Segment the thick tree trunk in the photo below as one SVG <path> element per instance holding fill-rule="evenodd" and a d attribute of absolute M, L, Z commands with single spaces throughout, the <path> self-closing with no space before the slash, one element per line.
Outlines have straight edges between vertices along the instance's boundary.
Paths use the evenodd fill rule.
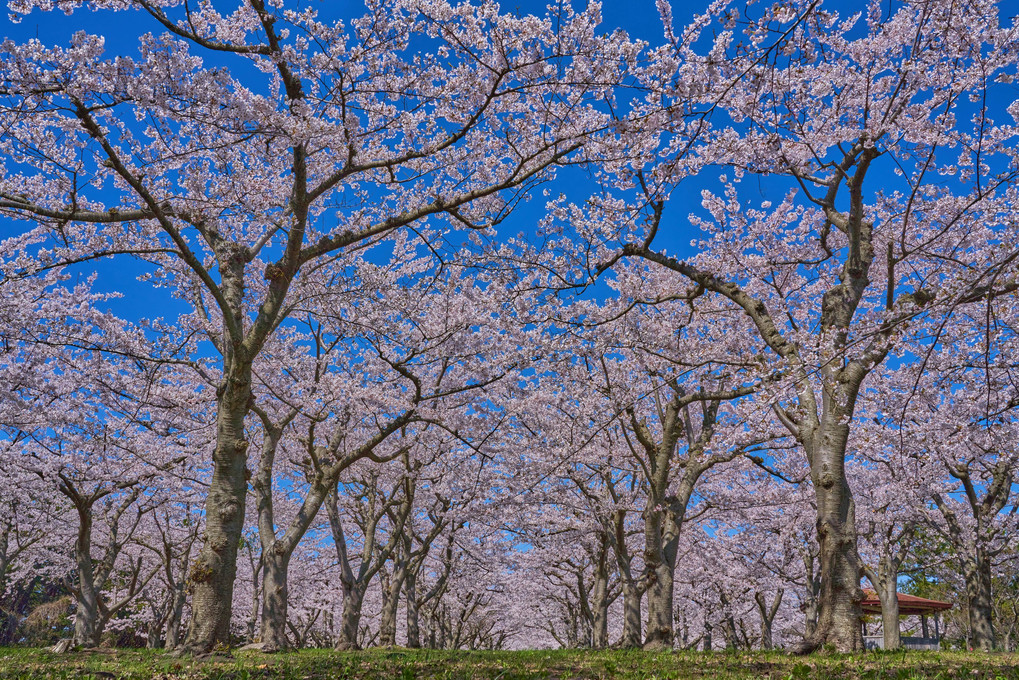
<path fill-rule="evenodd" d="M 244 437 L 244 422 L 250 406 L 251 392 L 251 364 L 228 370 L 221 388 L 217 414 L 217 444 L 213 455 L 214 467 L 206 500 L 205 525 L 205 541 L 190 570 L 189 579 L 192 592 L 192 616 L 185 648 L 187 652 L 199 654 L 211 652 L 216 644 L 229 646 L 233 595 L 237 558 L 244 522 L 248 472 L 246 465 L 248 444 Z"/>
<path fill-rule="evenodd" d="M 356 587 L 344 588 L 343 609 L 341 623 L 340 635 L 335 646 L 336 650 L 354 650 L 359 649 L 358 635 L 363 601 L 363 593 Z"/>
<path fill-rule="evenodd" d="M 818 490 L 818 535 L 820 547 L 821 586 L 817 627 L 813 636 L 813 648 L 827 643 L 833 645 L 838 652 L 860 651 L 863 647 L 862 634 L 860 629 L 862 592 L 859 586 L 860 570 L 856 546 L 855 513 L 852 500 L 848 493 L 848 486 L 844 477 L 837 484 L 841 489 L 833 492 L 826 490 Z"/>
<path fill-rule="evenodd" d="M 283 554 L 270 552 L 263 555 L 262 621 L 260 639 L 263 652 L 274 652 L 287 649 L 290 645 L 286 632 L 287 621 L 289 553 Z"/>
<path fill-rule="evenodd" d="M 853 652 L 863 650 L 860 603 L 864 597 L 859 583 L 862 569 L 857 552 L 857 536 L 855 524 L 855 503 L 846 477 L 844 464 L 851 412 L 826 403 L 826 415 L 816 436 L 807 448 L 816 502 L 820 573 L 819 609 L 816 629 L 794 651 L 800 653 L 809 652 L 828 643 L 840 652 Z M 826 395 L 826 402 L 835 399 Z"/>
<path fill-rule="evenodd" d="M 101 633 L 99 625 L 98 604 L 94 598 L 86 597 L 78 597 L 76 601 L 76 610 L 74 622 L 74 631 L 72 641 L 72 645 L 76 647 L 98 647 Z"/>
<path fill-rule="evenodd" d="M 163 623 L 161 618 L 158 620 L 152 620 L 146 627 L 146 649 L 159 649 L 163 648 L 164 644 L 161 633 L 162 633 Z"/>
<path fill-rule="evenodd" d="M 416 574 L 408 571 L 405 583 L 406 611 L 407 633 L 407 648 L 421 648 L 419 616 L 419 609 L 417 599 L 416 578 Z"/>
<path fill-rule="evenodd" d="M 647 592 L 648 614 L 647 630 L 644 645 L 644 649 L 667 649 L 673 647 L 673 610 L 674 584 L 672 567 L 665 558 L 660 524 L 662 520 L 659 513 L 654 513 L 646 519 L 647 550 L 645 559 L 648 584 Z"/>
<path fill-rule="evenodd" d="M 692 468 L 693 463 L 689 463 L 675 496 L 665 498 L 661 495 L 653 494 L 648 498 L 653 507 L 665 505 L 669 509 L 659 512 L 651 512 L 645 519 L 645 567 L 648 601 L 648 621 L 644 649 L 671 649 L 674 645 L 674 582 L 678 551 L 678 543 L 687 506 L 697 479 L 702 470 Z M 660 489 L 664 491 L 665 485 L 661 484 Z"/>
<path fill-rule="evenodd" d="M 992 608 L 990 567 L 989 560 L 981 554 L 964 560 L 963 565 L 963 574 L 966 585 L 968 619 L 971 636 L 970 646 L 974 649 L 989 652 L 993 650 L 995 643 L 995 637 L 992 622 Z"/>
<path fill-rule="evenodd" d="M 92 518 L 91 505 L 75 504 L 79 518 L 78 533 L 74 548 L 75 561 L 77 568 L 78 586 L 75 593 L 76 605 L 72 645 L 76 647 L 98 647 L 101 631 L 99 605 L 99 594 L 96 590 L 94 567 L 91 556 L 92 540 Z"/>

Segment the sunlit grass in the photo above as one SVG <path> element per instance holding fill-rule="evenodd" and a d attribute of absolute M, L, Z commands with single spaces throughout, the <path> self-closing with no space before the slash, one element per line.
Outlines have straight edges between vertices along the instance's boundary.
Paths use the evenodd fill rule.
<path fill-rule="evenodd" d="M 885 679 L 906 680 L 924 678 L 946 680 L 950 678 L 1019 680 L 1019 655 L 950 652 L 871 653 L 854 655 L 822 654 L 796 658 L 779 653 L 726 653 L 557 650 L 553 651 L 479 652 L 385 649 L 341 653 L 328 650 L 310 650 L 274 655 L 238 651 L 234 656 L 198 660 L 173 658 L 161 652 L 145 650 L 116 650 L 55 655 L 42 649 L 0 648 L 0 679 L 45 678 L 76 680 L 148 680 L 242 680 L 265 679 L 295 680 L 340 679 L 377 680 L 533 680 L 597 679 L 656 680 L 690 678 L 752 679 Z"/>

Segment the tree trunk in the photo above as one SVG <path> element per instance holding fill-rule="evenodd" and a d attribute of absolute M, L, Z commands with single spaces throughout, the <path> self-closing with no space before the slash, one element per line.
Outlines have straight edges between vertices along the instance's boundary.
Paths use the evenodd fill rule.
<path fill-rule="evenodd" d="M 650 650 L 671 649 L 674 645 L 674 580 L 678 551 L 678 543 L 686 508 L 701 470 L 690 461 L 675 496 L 663 498 L 663 494 L 652 493 L 649 498 L 652 507 L 667 506 L 667 510 L 650 512 L 645 519 L 645 568 L 648 598 L 648 623 L 644 647 Z M 659 488 L 663 493 L 666 487 L 663 482 Z M 667 450 L 671 450 L 675 443 L 668 445 Z M 659 481 L 665 481 L 664 474 Z"/>
<path fill-rule="evenodd" d="M 896 578 L 885 578 L 881 584 L 878 592 L 881 603 L 882 615 L 883 641 L 885 650 L 898 650 L 901 646 L 901 638 L 899 624 L 899 610 L 896 585 L 897 586 Z"/>
<path fill-rule="evenodd" d="M 146 629 L 146 649 L 161 649 L 165 645 L 161 635 L 163 625 L 162 614 L 159 619 L 154 619 L 147 624 Z"/>
<path fill-rule="evenodd" d="M 77 568 L 78 585 L 75 592 L 76 606 L 72 645 L 78 647 L 98 647 L 101 633 L 99 610 L 99 594 L 96 590 L 94 567 L 91 556 L 92 530 L 92 509 L 90 504 L 75 503 L 79 519 L 78 533 L 74 548 L 75 561 Z"/>
<path fill-rule="evenodd" d="M 818 611 L 817 597 L 819 592 L 819 582 L 815 575 L 814 562 L 814 556 L 809 544 L 802 554 L 804 564 L 806 591 L 803 595 L 802 610 L 804 614 L 804 639 L 811 638 L 816 630 Z"/>
<path fill-rule="evenodd" d="M 881 605 L 883 638 L 883 649 L 888 650 L 895 650 L 901 648 L 901 637 L 899 625 L 899 607 L 897 593 L 897 585 L 899 560 L 888 554 L 884 554 L 879 558 L 878 567 L 876 572 L 866 565 L 862 565 L 863 571 L 874 588 Z M 926 624 L 924 618 L 924 637 L 926 637 Z"/>
<path fill-rule="evenodd" d="M 816 629 L 793 651 L 805 654 L 829 643 L 839 652 L 846 653 L 863 650 L 860 603 L 864 597 L 859 584 L 862 568 L 858 559 L 855 520 L 855 505 L 845 472 L 845 453 L 849 432 L 848 421 L 852 413 L 826 403 L 826 417 L 822 421 L 816 437 L 806 446 L 816 500 L 820 574 L 819 610 Z M 825 396 L 827 402 L 836 398 Z"/>
<path fill-rule="evenodd" d="M 651 512 L 645 522 L 646 547 L 645 566 L 648 582 L 647 594 L 648 600 L 648 619 L 646 636 L 644 644 L 644 649 L 670 649 L 673 645 L 673 606 L 674 592 L 673 569 L 666 558 L 661 528 L 663 519 L 660 512 Z"/>
<path fill-rule="evenodd" d="M 641 602 L 643 595 L 642 591 L 632 574 L 632 559 L 625 542 L 625 511 L 617 510 L 613 513 L 612 522 L 612 547 L 615 555 L 617 569 L 621 583 L 623 598 L 623 628 L 621 637 L 616 646 L 624 649 L 640 647 L 642 634 L 641 615 Z"/>
<path fill-rule="evenodd" d="M 180 644 L 180 637 L 182 620 L 184 607 L 186 603 L 186 594 L 183 583 L 175 585 L 171 607 L 166 626 L 165 647 L 168 651 L 175 650 Z"/>
<path fill-rule="evenodd" d="M 989 652 L 993 650 L 995 641 L 992 619 L 991 581 L 989 559 L 979 553 L 974 557 L 968 557 L 963 563 L 963 574 L 966 585 L 967 605 L 969 625 L 971 633 L 971 648 Z"/>
<path fill-rule="evenodd" d="M 263 652 L 274 652 L 287 649 L 290 645 L 286 632 L 288 595 L 288 569 L 290 553 L 271 552 L 263 553 L 262 623 L 260 638 Z"/>
<path fill-rule="evenodd" d="M 784 594 L 784 588 L 779 588 L 773 601 L 770 607 L 767 604 L 765 596 L 762 592 L 755 593 L 755 601 L 758 607 L 759 613 L 761 620 L 761 649 L 766 650 L 773 649 L 774 645 L 773 640 L 773 623 L 781 604 Z"/>
<path fill-rule="evenodd" d="M 638 585 L 631 578 L 623 581 L 623 631 L 617 646 L 621 648 L 636 648 L 641 646 L 642 627 L 641 616 L 641 606 L 642 594 Z"/>
<path fill-rule="evenodd" d="M 251 397 L 251 367 L 249 363 L 226 371 L 217 410 L 217 444 L 213 455 L 214 467 L 206 500 L 205 521 L 205 541 L 190 570 L 189 579 L 192 592 L 192 616 L 185 648 L 187 652 L 199 654 L 211 652 L 216 644 L 229 646 L 233 593 L 238 553 L 244 522 L 248 470 L 246 466 L 248 442 L 244 439 L 244 423 Z"/>
<path fill-rule="evenodd" d="M 591 598 L 592 602 L 591 606 L 593 615 L 591 644 L 594 649 L 605 649 L 608 645 L 608 614 L 609 602 L 608 598 L 609 576 L 607 561 L 607 541 L 603 540 L 601 544 L 595 569 L 594 580 Z"/>
<path fill-rule="evenodd" d="M 335 647 L 338 650 L 354 650 L 359 649 L 358 637 L 363 599 L 363 593 L 356 587 L 344 587 L 343 608 L 340 635 Z"/>
<path fill-rule="evenodd" d="M 406 611 L 407 625 L 407 648 L 421 648 L 419 616 L 416 587 L 416 574 L 408 571 L 405 583 Z"/>
<path fill-rule="evenodd" d="M 386 590 L 388 594 L 384 599 L 379 626 L 379 645 L 385 647 L 391 647 L 396 645 L 396 623 L 401 593 L 406 574 L 405 563 L 401 561 L 394 569 L 390 582 Z"/>
<path fill-rule="evenodd" d="M 725 639 L 727 652 L 739 648 L 736 625 L 732 613 L 730 602 L 724 592 L 720 592 L 720 601 L 724 612 L 723 627 L 723 632 Z"/>
<path fill-rule="evenodd" d="M 770 650 L 774 648 L 773 635 L 773 631 L 772 620 L 762 617 L 761 622 L 761 640 L 760 644 L 762 650 Z"/>

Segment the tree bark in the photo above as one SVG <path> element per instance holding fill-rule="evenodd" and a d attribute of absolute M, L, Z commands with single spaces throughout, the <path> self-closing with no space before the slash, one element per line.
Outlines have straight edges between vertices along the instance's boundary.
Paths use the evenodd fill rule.
<path fill-rule="evenodd" d="M 898 561 L 892 555 L 884 554 L 879 560 L 877 573 L 863 564 L 864 572 L 873 586 L 881 604 L 883 639 L 883 649 L 888 650 L 895 650 L 901 648 L 901 636 L 899 624 L 899 607 L 897 593 Z"/>
<path fill-rule="evenodd" d="M 674 642 L 673 613 L 674 585 L 674 564 L 670 564 L 661 524 L 668 521 L 660 512 L 651 511 L 645 521 L 645 532 L 646 544 L 645 567 L 647 586 L 648 620 L 644 648 L 654 650 L 671 648 Z"/>
<path fill-rule="evenodd" d="M 860 628 L 862 592 L 859 586 L 860 568 L 856 548 L 855 510 L 847 482 L 844 477 L 835 482 L 834 489 L 817 488 L 818 515 L 817 526 L 820 549 L 821 590 L 819 600 L 818 622 L 810 642 L 814 648 L 826 642 L 832 643 L 838 652 L 851 652 L 863 649 L 862 633 Z"/>
<path fill-rule="evenodd" d="M 620 648 L 636 648 L 641 646 L 642 629 L 641 616 L 641 603 L 643 596 L 643 591 L 633 575 L 632 566 L 632 557 L 625 543 L 625 510 L 615 510 L 612 516 L 612 545 L 623 596 L 623 628 L 620 640 L 615 645 Z"/>
<path fill-rule="evenodd" d="M 340 635 L 335 646 L 336 650 L 356 650 L 360 648 L 359 641 L 359 628 L 362 610 L 363 594 L 356 586 L 349 588 L 344 588 Z"/>
<path fill-rule="evenodd" d="M 380 621 L 379 644 L 384 647 L 391 647 L 396 645 L 396 623 L 400 599 L 400 593 L 402 592 L 407 571 L 405 556 L 402 556 L 396 564 L 387 590 L 388 594 L 384 601 Z"/>
<path fill-rule="evenodd" d="M 883 642 L 885 650 L 898 650 L 901 646 L 901 635 L 899 625 L 899 608 L 895 580 L 885 584 L 879 593 L 879 598 L 881 602 L 882 614 Z"/>
<path fill-rule="evenodd" d="M 405 582 L 406 611 L 407 633 L 407 648 L 417 649 L 421 647 L 419 615 L 419 609 L 417 597 L 416 579 L 417 575 L 411 571 L 408 571 Z"/>
<path fill-rule="evenodd" d="M 244 436 L 244 422 L 249 410 L 251 398 L 251 363 L 240 363 L 227 368 L 217 409 L 217 443 L 213 455 L 214 467 L 206 501 L 205 518 L 205 541 L 190 570 L 189 579 L 192 595 L 192 616 L 184 651 L 197 654 L 209 653 L 218 645 L 229 646 L 234 583 L 236 575 L 237 555 L 243 530 L 248 477 L 247 460 L 248 443 Z"/>
<path fill-rule="evenodd" d="M 597 555 L 591 599 L 591 606 L 593 615 L 591 644 L 594 649 L 605 649 L 608 645 L 609 574 L 608 563 L 608 538 L 602 533 Z"/>
<path fill-rule="evenodd" d="M 75 593 L 76 606 L 72 644 L 76 647 L 97 647 L 102 632 L 99 619 L 99 595 L 96 591 L 94 570 L 91 554 L 91 538 L 93 521 L 91 504 L 75 503 L 79 519 L 77 538 L 74 547 L 75 560 L 77 569 L 78 583 Z"/>
<path fill-rule="evenodd" d="M 819 548 L 820 586 L 817 625 L 812 633 L 793 651 L 806 654 L 824 644 L 832 644 L 838 652 L 848 653 L 863 649 L 860 602 L 864 598 L 859 582 L 862 570 L 857 551 L 855 504 L 844 467 L 851 409 L 834 403 L 840 395 L 825 396 L 824 416 L 814 438 L 802 438 L 808 457 L 817 507 L 817 532 Z M 855 400 L 855 388 L 850 396 Z"/>
<path fill-rule="evenodd" d="M 979 555 L 969 557 L 963 561 L 963 574 L 966 586 L 968 620 L 971 633 L 971 647 L 986 652 L 992 651 L 995 644 L 995 637 L 992 621 L 991 580 L 989 559 Z"/>
<path fill-rule="evenodd" d="M 767 604 L 766 599 L 764 594 L 760 592 L 755 593 L 755 601 L 758 607 L 759 615 L 761 619 L 761 649 L 766 650 L 773 649 L 774 645 L 773 640 L 773 623 L 783 599 L 784 593 L 784 588 L 779 588 L 773 601 L 770 607 Z"/>
<path fill-rule="evenodd" d="M 171 606 L 166 625 L 165 642 L 165 648 L 169 651 L 175 650 L 180 645 L 181 623 L 182 625 L 183 612 L 187 596 L 183 582 L 174 587 Z"/>
<path fill-rule="evenodd" d="M 263 652 L 274 652 L 284 650 L 291 647 L 286 633 L 288 594 L 288 570 L 291 553 L 271 551 L 263 554 L 262 617 L 260 639 Z"/>

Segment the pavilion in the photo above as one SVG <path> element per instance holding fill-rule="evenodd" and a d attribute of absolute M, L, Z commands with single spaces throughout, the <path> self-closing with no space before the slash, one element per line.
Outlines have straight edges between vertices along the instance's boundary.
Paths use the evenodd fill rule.
<path fill-rule="evenodd" d="M 940 649 L 940 612 L 953 608 L 951 603 L 923 598 L 897 592 L 897 597 L 900 616 L 921 616 L 921 637 L 901 637 L 902 647 L 906 649 L 935 650 Z M 874 590 L 864 590 L 864 598 L 860 605 L 865 614 L 881 614 L 881 603 Z M 865 649 L 882 649 L 884 645 L 883 635 L 868 635 L 866 623 L 863 623 L 863 632 Z M 933 617 L 933 637 L 928 625 L 928 615 Z"/>

